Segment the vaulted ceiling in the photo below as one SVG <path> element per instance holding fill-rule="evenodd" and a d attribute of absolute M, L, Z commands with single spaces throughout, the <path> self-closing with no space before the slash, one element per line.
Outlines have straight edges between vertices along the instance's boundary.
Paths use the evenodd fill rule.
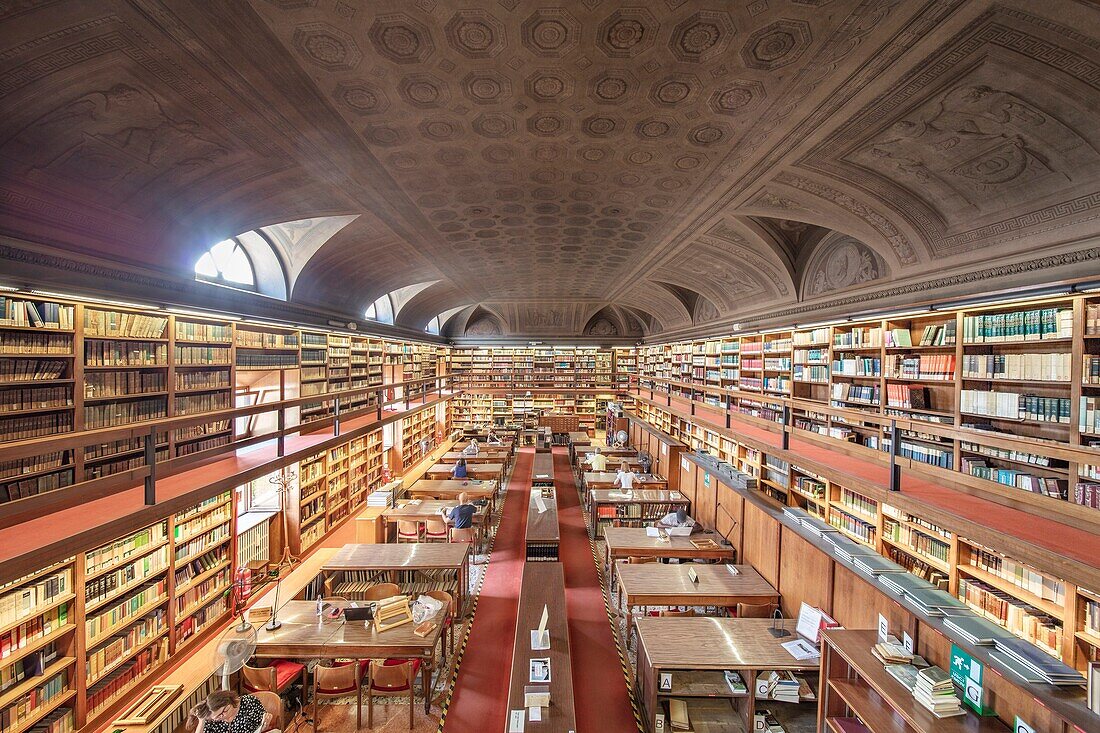
<path fill-rule="evenodd" d="M 199 0 L 44 0 L 0 4 L 0 233 L 183 278 L 209 244 L 241 231 L 310 219 L 327 222 L 316 231 L 279 230 L 292 301 L 357 314 L 383 293 L 427 282 L 402 308 L 398 321 L 420 329 L 435 314 L 454 310 L 444 332 L 459 335 L 669 334 L 768 317 L 806 318 L 830 308 L 865 309 L 874 303 L 1100 271 L 1100 123 L 1100 9 L 1084 0 L 769 0 L 540 3 L 523 0 L 356 2 L 349 0 L 257 0 L 216 3 Z"/>

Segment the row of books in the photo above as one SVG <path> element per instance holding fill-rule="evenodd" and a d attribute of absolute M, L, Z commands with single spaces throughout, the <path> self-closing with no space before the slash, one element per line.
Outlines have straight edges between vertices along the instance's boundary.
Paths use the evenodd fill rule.
<path fill-rule="evenodd" d="M 1080 399 L 1080 404 L 1079 425 L 1081 432 L 1093 434 L 1100 434 L 1100 397 L 1088 397 L 1082 396 Z"/>
<path fill-rule="evenodd" d="M 1074 488 L 1074 503 L 1083 506 L 1096 509 L 1100 509 L 1100 484 L 1092 482 L 1081 481 L 1077 481 Z"/>
<path fill-rule="evenodd" d="M 895 543 L 909 548 L 918 554 L 933 558 L 947 564 L 950 548 L 948 544 L 889 518 L 884 520 L 883 537 Z"/>
<path fill-rule="evenodd" d="M 73 416 L 71 412 L 58 412 L 54 413 L 20 417 L 5 417 L 0 420 L 0 442 L 21 440 L 43 436 L 50 436 L 63 432 L 69 432 L 73 430 Z"/>
<path fill-rule="evenodd" d="M 142 453 L 130 457 L 120 458 L 87 466 L 85 472 L 85 479 L 89 480 L 112 475 L 135 469 L 146 465 L 144 454 Z M 155 458 L 155 462 L 162 462 L 168 459 L 168 452 L 166 448 L 157 448 Z"/>
<path fill-rule="evenodd" d="M 238 351 L 236 355 L 236 367 L 247 369 L 273 369 L 294 368 L 298 366 L 298 358 L 297 353 L 269 354 L 257 353 L 247 353 Z"/>
<path fill-rule="evenodd" d="M 1073 334 L 1072 308 L 1047 308 L 1005 313 L 965 316 L 963 320 L 963 336 L 964 344 L 1005 342 L 1070 338 Z"/>
<path fill-rule="evenodd" d="M 202 370 L 200 371 L 176 371 L 174 384 L 176 391 L 188 391 L 222 389 L 227 389 L 231 387 L 229 370 Z"/>
<path fill-rule="evenodd" d="M 84 406 L 84 429 L 92 429 L 122 425 L 132 423 L 159 419 L 167 417 L 167 401 L 165 397 L 152 397 L 141 399 L 109 403 L 101 405 Z"/>
<path fill-rule="evenodd" d="M 86 398 L 97 398 L 123 396 L 136 394 L 167 391 L 167 375 L 165 371 L 118 371 L 89 373 L 85 375 L 84 393 Z"/>
<path fill-rule="evenodd" d="M 842 488 L 840 499 L 840 503 L 851 510 L 870 516 L 875 516 L 878 512 L 878 503 L 871 499 L 846 488 Z"/>
<path fill-rule="evenodd" d="M 183 593 L 176 593 L 175 598 L 176 617 L 181 616 L 193 609 L 207 599 L 212 599 L 223 589 L 229 586 L 230 569 L 227 567 L 199 583 L 186 589 Z"/>
<path fill-rule="evenodd" d="M 1038 609 L 1023 602 L 985 582 L 966 578 L 959 578 L 958 597 L 976 611 L 1055 656 L 1059 656 L 1062 638 L 1062 623 Z"/>
<path fill-rule="evenodd" d="M 762 388 L 767 391 L 776 392 L 789 393 L 791 389 L 791 381 L 788 377 L 770 376 L 764 378 Z"/>
<path fill-rule="evenodd" d="M 1015 586 L 1023 589 L 1056 605 L 1063 605 L 1065 601 L 1065 584 L 1061 581 L 1044 575 L 1008 557 L 969 545 L 969 555 L 968 564 L 1005 580 Z"/>
<path fill-rule="evenodd" d="M 229 430 L 230 424 L 230 420 L 222 420 L 191 426 L 174 431 L 174 437 L 177 442 L 185 441 L 204 436 L 218 434 Z"/>
<path fill-rule="evenodd" d="M 832 374 L 842 376 L 862 376 L 877 377 L 881 375 L 881 359 L 877 357 L 858 357 L 841 355 L 840 359 L 835 357 L 832 362 Z"/>
<path fill-rule="evenodd" d="M 180 457 L 197 453 L 226 445 L 232 440 L 229 434 L 209 438 L 204 440 L 191 442 L 181 445 L 176 445 L 176 455 Z"/>
<path fill-rule="evenodd" d="M 939 324 L 931 324 L 924 327 L 918 345 L 923 347 L 928 346 L 946 346 L 955 345 L 956 341 L 956 321 L 952 320 Z"/>
<path fill-rule="evenodd" d="M 227 390 L 218 392 L 208 392 L 199 394 L 177 395 L 174 402 L 174 408 L 176 416 L 184 416 L 231 409 L 232 405 L 231 395 Z"/>
<path fill-rule="evenodd" d="M 869 405 L 879 405 L 881 400 L 880 389 L 878 385 L 862 385 L 847 383 L 832 383 L 830 387 L 830 399 Z"/>
<path fill-rule="evenodd" d="M 883 342 L 883 333 L 881 327 L 857 327 L 845 332 L 834 332 L 833 341 L 834 348 L 872 348 L 881 347 Z"/>
<path fill-rule="evenodd" d="M 16 500 L 66 487 L 74 483 L 73 470 L 68 470 L 41 476 L 33 477 L 0 484 L 0 503 Z"/>
<path fill-rule="evenodd" d="M 1020 470 L 991 466 L 983 459 L 962 457 L 962 470 L 971 475 L 1001 484 L 1015 487 L 1059 499 L 1066 499 L 1068 492 L 1068 482 L 1063 479 L 1033 475 Z"/>
<path fill-rule="evenodd" d="M 887 392 L 887 406 L 911 409 L 932 409 L 931 394 L 929 388 L 914 385 L 893 383 L 886 386 Z"/>
<path fill-rule="evenodd" d="M 967 354 L 962 356 L 962 377 L 972 379 L 1050 381 L 1068 382 L 1071 377 L 1070 353 L 1060 353 L 1004 354 Z M 1098 364 L 1098 375 L 1100 375 L 1100 364 Z"/>
<path fill-rule="evenodd" d="M 58 657 L 58 652 L 55 644 L 51 643 L 42 648 L 23 657 L 8 665 L 0 666 L 0 694 L 30 678 L 41 676 L 44 672 Z"/>
<path fill-rule="evenodd" d="M 165 328 L 168 322 L 168 317 L 113 311 L 107 311 L 90 308 L 84 308 L 84 336 L 93 336 L 160 339 L 165 337 Z"/>
<path fill-rule="evenodd" d="M 885 362 L 885 373 L 887 377 L 910 379 L 921 379 L 935 381 L 950 381 L 954 379 L 955 373 L 955 356 L 950 354 L 912 355 L 892 354 L 887 356 Z"/>
<path fill-rule="evenodd" d="M 961 390 L 960 406 L 961 412 L 1017 420 L 1030 420 L 1042 422 L 1069 423 L 1070 417 L 1070 398 L 1048 397 L 1008 392 L 1001 392 L 974 390 Z"/>
<path fill-rule="evenodd" d="M 953 451 L 949 448 L 941 448 L 927 443 L 908 441 L 903 438 L 898 448 L 898 454 L 903 457 L 923 463 L 949 469 L 953 468 Z M 883 450 L 889 450 L 890 443 L 889 439 L 883 439 Z"/>
<path fill-rule="evenodd" d="M 74 306 L 51 302 L 23 300 L 0 295 L 0 326 L 30 327 L 72 330 L 74 326 Z"/>
<path fill-rule="evenodd" d="M 167 366 L 167 344 L 150 342 L 108 341 L 85 341 L 85 365 L 90 366 Z"/>
<path fill-rule="evenodd" d="M 176 624 L 175 633 L 177 644 L 181 644 L 201 632 L 210 625 L 217 622 L 228 610 L 226 597 L 223 593 L 217 600 L 204 606 L 197 612 L 186 617 L 182 623 Z M 324 528 L 321 523 L 322 534 Z"/>
<path fill-rule="evenodd" d="M 794 364 L 813 365 L 827 365 L 830 360 L 830 352 L 828 348 L 822 348 L 818 349 L 795 349 L 793 357 Z"/>
<path fill-rule="evenodd" d="M 231 352 L 228 347 L 204 346 L 177 346 L 174 351 L 175 364 L 187 366 L 206 365 L 229 365 Z"/>
<path fill-rule="evenodd" d="M 36 686 L 10 706 L 0 710 L 0 729 L 5 731 L 17 729 L 53 700 L 66 694 L 70 691 L 69 672 L 66 668 L 41 684 Z"/>
<path fill-rule="evenodd" d="M 233 329 L 231 325 L 200 323 L 184 321 L 177 319 L 175 323 L 175 334 L 177 341 L 223 342 L 228 343 L 232 342 Z"/>
<path fill-rule="evenodd" d="M 888 547 L 886 556 L 892 561 L 903 568 L 909 573 L 928 582 L 939 589 L 944 590 L 948 589 L 949 577 L 947 573 L 895 547 Z"/>
<path fill-rule="evenodd" d="M 165 637 L 139 653 L 129 662 L 96 684 L 87 694 L 88 716 L 92 717 L 107 707 L 128 690 L 142 677 L 167 660 L 168 650 L 167 638 Z"/>
<path fill-rule="evenodd" d="M 55 360 L 21 359 L 0 359 L 0 383 L 60 379 L 64 373 L 67 365 L 65 361 Z"/>
<path fill-rule="evenodd" d="M 834 511 L 829 513 L 829 523 L 833 526 L 844 530 L 849 533 L 854 535 L 869 544 L 873 545 L 876 540 L 877 531 L 875 526 L 863 520 L 840 511 Z"/>
<path fill-rule="evenodd" d="M 829 379 L 829 367 L 825 366 L 809 365 L 795 365 L 793 373 L 795 381 L 804 382 L 813 382 L 826 383 Z"/>
<path fill-rule="evenodd" d="M 162 521 L 155 524 L 85 553 L 85 571 L 87 575 L 92 575 L 112 566 L 120 563 L 154 545 L 167 541 L 167 523 Z"/>
<path fill-rule="evenodd" d="M 255 348 L 286 348 L 290 349 L 299 347 L 299 338 L 297 333 L 277 333 L 250 331 L 237 328 L 236 333 L 236 343 L 238 347 Z"/>
<path fill-rule="evenodd" d="M 0 626 L 6 626 L 34 615 L 37 607 L 49 605 L 56 599 L 72 593 L 72 572 L 70 568 L 64 568 L 55 573 L 45 576 L 34 581 L 4 592 L 0 597 Z"/>
<path fill-rule="evenodd" d="M 1043 467 L 1054 467 L 1054 461 L 1048 457 L 1020 451 L 962 441 L 961 446 L 962 450 L 989 456 L 995 458 L 1005 459 Z"/>
<path fill-rule="evenodd" d="M 136 559 L 110 572 L 92 579 L 85 583 L 86 606 L 93 606 L 112 595 L 119 589 L 132 584 L 140 580 L 145 579 L 165 570 L 168 565 L 168 549 L 166 545 L 158 550 Z"/>
<path fill-rule="evenodd" d="M 228 560 L 228 545 L 220 545 L 211 551 L 195 559 L 176 569 L 174 577 L 177 590 L 185 585 L 192 579 L 214 568 Z"/>
<path fill-rule="evenodd" d="M 128 657 L 135 649 L 163 632 L 167 629 L 167 613 L 165 608 L 158 608 L 131 626 L 123 633 L 112 636 L 94 650 L 87 653 L 86 672 L 90 685 L 96 684 L 106 671 L 123 659 Z"/>
<path fill-rule="evenodd" d="M 115 632 L 135 617 L 140 612 L 146 611 L 147 607 L 162 600 L 167 597 L 167 580 L 163 578 L 142 588 L 136 592 L 92 617 L 86 619 L 85 624 L 86 639 L 90 643 Z"/>
<path fill-rule="evenodd" d="M 71 386 L 60 386 L 58 387 L 45 387 L 17 388 L 0 391 L 0 412 L 17 412 L 29 410 L 48 408 L 61 408 L 73 405 Z"/>
<path fill-rule="evenodd" d="M 60 604 L 52 609 L 37 614 L 33 617 L 13 628 L 0 634 L 0 659 L 11 657 L 32 643 L 48 635 L 56 633 L 61 629 L 70 624 L 73 611 L 72 601 Z"/>
<path fill-rule="evenodd" d="M 0 330 L 0 354 L 7 355 L 64 355 L 73 353 L 73 340 L 70 335 L 56 334 L 13 332 Z"/>
<path fill-rule="evenodd" d="M 814 345 L 818 344 L 827 345 L 829 340 L 829 327 L 820 327 L 806 331 L 797 331 L 792 334 L 792 342 L 794 346 Z M 736 350 L 737 342 L 728 342 L 722 344 L 723 351 L 729 345 Z"/>
<path fill-rule="evenodd" d="M 60 467 L 64 465 L 69 452 L 53 452 L 30 457 L 0 462 L 0 479 L 8 478 Z"/>
<path fill-rule="evenodd" d="M 198 554 L 203 550 L 218 544 L 226 539 L 230 535 L 228 523 L 224 523 L 214 526 L 200 535 L 189 540 L 182 544 L 178 544 L 175 548 L 175 562 L 178 563 Z"/>

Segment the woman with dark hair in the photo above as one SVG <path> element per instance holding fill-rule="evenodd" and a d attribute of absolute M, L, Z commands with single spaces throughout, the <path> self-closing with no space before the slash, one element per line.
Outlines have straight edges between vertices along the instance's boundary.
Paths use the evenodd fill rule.
<path fill-rule="evenodd" d="M 467 464 L 465 458 L 460 457 L 456 463 L 452 470 L 452 478 L 457 479 L 464 480 L 468 478 Z"/>
<path fill-rule="evenodd" d="M 187 723 L 188 729 L 200 733 L 260 733 L 266 731 L 271 719 L 258 698 L 252 695 L 241 696 L 230 690 L 216 690 L 190 711 Z"/>

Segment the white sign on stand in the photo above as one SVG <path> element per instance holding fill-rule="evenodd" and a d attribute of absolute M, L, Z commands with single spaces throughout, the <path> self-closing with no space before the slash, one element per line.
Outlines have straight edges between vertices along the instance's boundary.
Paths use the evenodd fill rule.
<path fill-rule="evenodd" d="M 541 616 L 539 628 L 531 631 L 531 646 L 532 650 L 546 650 L 550 649 L 550 633 L 546 627 L 548 622 L 548 608 L 545 604 Z"/>

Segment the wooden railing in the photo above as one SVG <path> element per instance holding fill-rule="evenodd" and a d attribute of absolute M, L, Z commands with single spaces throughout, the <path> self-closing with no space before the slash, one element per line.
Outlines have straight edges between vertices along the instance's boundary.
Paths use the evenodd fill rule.
<path fill-rule="evenodd" d="M 629 393 L 648 398 L 650 402 L 678 411 L 674 398 L 685 400 L 688 415 L 696 416 L 700 407 L 720 414 L 726 429 L 735 429 L 735 420 L 772 433 L 777 437 L 781 448 L 789 449 L 791 436 L 834 447 L 889 467 L 889 491 L 904 491 L 904 476 L 928 478 L 1002 504 L 1030 510 L 1059 521 L 1083 521 L 1100 526 L 1100 511 L 1077 504 L 1072 500 L 1073 483 L 1077 480 L 1075 465 L 1100 465 L 1100 448 L 936 423 L 894 415 L 877 414 L 803 399 L 728 388 L 708 387 L 666 378 L 632 375 L 626 388 Z M 965 442 L 1037 455 L 1066 462 L 1070 500 L 1062 500 L 970 475 L 961 471 L 961 462 L 954 462 L 950 469 L 908 458 L 898 452 L 903 439 L 902 431 L 912 431 L 952 441 Z M 794 422 L 799 418 L 812 419 L 810 413 L 843 420 L 850 424 L 875 426 L 883 431 L 889 442 L 888 450 L 880 450 L 798 427 Z M 746 400 L 775 407 L 776 419 L 757 418 L 740 412 L 733 400 Z M 722 402 L 718 406 L 700 399 L 705 394 L 722 396 Z M 1034 466 L 1042 473 L 1043 466 Z"/>
<path fill-rule="evenodd" d="M 301 434 L 312 434 L 331 428 L 331 437 L 341 436 L 341 421 L 375 412 L 378 421 L 399 419 L 400 413 L 388 417 L 383 414 L 386 408 L 399 404 L 408 412 L 414 399 L 429 403 L 451 394 L 451 377 L 443 375 L 428 378 L 354 388 L 211 412 L 132 423 L 122 426 L 80 431 L 10 442 L 0 445 L 0 463 L 59 452 L 75 451 L 115 441 L 141 440 L 145 464 L 103 477 L 84 480 L 75 475 L 73 484 L 0 504 L 0 527 L 10 526 L 30 516 L 54 511 L 107 495 L 143 482 L 146 505 L 156 504 L 156 480 L 183 472 L 198 463 L 256 444 L 275 441 L 277 457 L 284 456 L 286 437 Z M 158 436 L 176 430 L 215 422 L 228 421 L 275 413 L 275 428 L 263 433 L 237 437 L 232 431 L 226 444 L 165 460 L 155 461 Z M 304 423 L 290 424 L 288 410 L 318 403 L 332 404 L 332 415 Z M 372 404 L 345 411 L 344 406 L 364 395 L 376 396 Z M 394 396 L 399 388 L 403 393 L 401 397 Z"/>

